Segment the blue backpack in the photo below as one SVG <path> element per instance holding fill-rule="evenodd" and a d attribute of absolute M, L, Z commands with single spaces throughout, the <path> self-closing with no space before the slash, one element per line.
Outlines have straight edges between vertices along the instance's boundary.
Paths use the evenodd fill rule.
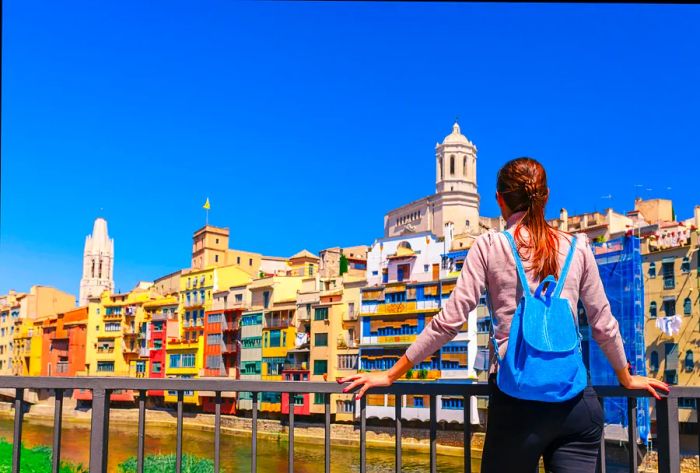
<path fill-rule="evenodd" d="M 504 358 L 500 359 L 497 343 L 492 332 L 492 339 L 499 365 L 497 376 L 497 385 L 501 391 L 513 397 L 528 400 L 550 402 L 560 402 L 573 398 L 587 386 L 587 373 L 583 362 L 578 327 L 568 300 L 560 297 L 575 250 L 576 240 L 574 236 L 558 282 L 552 275 L 546 277 L 536 289 L 534 295 L 530 292 L 524 269 L 512 235 L 504 232 L 510 244 L 524 295 L 518 304 L 511 323 L 508 346 Z"/>

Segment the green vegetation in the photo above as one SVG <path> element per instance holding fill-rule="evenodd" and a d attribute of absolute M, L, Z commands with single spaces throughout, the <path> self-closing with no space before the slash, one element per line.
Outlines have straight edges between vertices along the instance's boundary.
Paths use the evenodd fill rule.
<path fill-rule="evenodd" d="M 20 457 L 20 471 L 23 473 L 50 473 L 52 469 L 52 451 L 50 447 L 44 446 L 40 446 L 29 449 L 22 445 Z M 12 444 L 3 439 L 0 439 L 0 473 L 10 473 L 12 468 Z M 77 465 L 61 461 L 60 473 L 87 473 L 88 469 L 80 464 Z"/>
<path fill-rule="evenodd" d="M 340 258 L 339 267 L 340 265 L 339 271 L 339 275 L 342 276 L 343 274 L 348 272 L 348 267 L 349 265 L 347 257 L 343 254 L 341 254 Z"/>
<path fill-rule="evenodd" d="M 428 371 L 424 369 L 421 369 L 418 373 L 418 378 L 421 379 L 426 379 L 428 376 Z"/>
<path fill-rule="evenodd" d="M 144 460 L 144 473 L 169 473 L 175 471 L 176 463 L 176 455 L 156 455 L 146 456 Z M 182 460 L 182 473 L 214 473 L 214 464 L 209 460 L 190 455 L 184 454 Z M 137 461 L 135 457 L 132 457 L 127 460 L 118 466 L 120 473 L 136 473 L 137 469 Z"/>

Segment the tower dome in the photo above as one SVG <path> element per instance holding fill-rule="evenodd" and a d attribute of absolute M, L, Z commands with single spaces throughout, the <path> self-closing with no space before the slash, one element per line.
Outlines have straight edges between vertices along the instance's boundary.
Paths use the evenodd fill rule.
<path fill-rule="evenodd" d="M 445 137 L 442 144 L 462 144 L 466 145 L 470 144 L 469 140 L 461 133 L 459 125 L 456 121 L 453 125 L 452 132 Z"/>

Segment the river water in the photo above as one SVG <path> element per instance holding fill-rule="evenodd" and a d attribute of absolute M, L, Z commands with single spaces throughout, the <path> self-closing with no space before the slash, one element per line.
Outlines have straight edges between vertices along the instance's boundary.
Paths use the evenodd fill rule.
<path fill-rule="evenodd" d="M 250 436 L 221 434 L 221 470 L 228 473 L 250 473 Z M 109 437 L 109 473 L 116 473 L 118 464 L 137 453 L 137 434 L 136 425 L 122 424 L 111 422 Z M 61 458 L 76 463 L 88 464 L 90 430 L 88 425 L 63 422 Z M 288 455 L 287 442 L 267 439 L 258 439 L 258 471 L 262 473 L 286 472 Z M 294 449 L 294 471 L 298 473 L 318 473 L 323 470 L 324 458 L 324 446 L 300 443 L 297 439 Z M 175 452 L 176 428 L 146 425 L 145 454 L 169 454 Z M 183 452 L 213 460 L 214 433 L 188 428 L 184 426 Z M 26 447 L 52 444 L 53 427 L 51 421 L 25 419 L 23 424 L 22 441 Z M 331 472 L 336 473 L 359 472 L 359 448 L 353 447 L 331 446 Z M 394 455 L 392 450 L 367 448 L 367 473 L 388 473 L 394 471 Z M 429 454 L 404 451 L 402 471 L 408 473 L 423 473 L 429 470 Z M 445 473 L 463 472 L 463 463 L 460 457 L 438 456 L 438 471 Z M 0 437 L 11 442 L 13 430 L 12 420 L 0 418 Z M 472 471 L 479 471 L 479 459 L 472 459 Z"/>

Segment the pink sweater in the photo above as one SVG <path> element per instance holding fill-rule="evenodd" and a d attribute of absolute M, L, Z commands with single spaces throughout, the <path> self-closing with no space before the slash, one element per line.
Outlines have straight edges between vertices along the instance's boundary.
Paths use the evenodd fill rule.
<path fill-rule="evenodd" d="M 519 284 L 512 252 L 505 236 L 493 230 L 478 237 L 469 251 L 454 290 L 443 308 L 425 328 L 406 352 L 406 356 L 414 365 L 431 355 L 456 336 L 469 314 L 478 304 L 482 294 L 487 290 L 491 304 L 495 335 L 501 357 L 505 355 L 512 318 L 518 302 L 522 296 L 522 288 Z M 615 370 L 625 368 L 627 361 L 617 321 L 611 312 L 594 257 L 585 234 L 579 234 L 576 249 L 561 296 L 568 299 L 575 315 L 579 297 L 585 308 L 593 339 L 597 342 Z M 571 237 L 562 233 L 560 237 L 559 264 L 561 269 L 571 245 Z M 539 282 L 526 261 L 524 263 L 530 289 L 533 293 Z M 508 221 L 508 230 L 512 232 L 515 224 L 523 217 L 524 212 L 517 212 Z M 490 372 L 494 372 L 496 368 L 495 357 L 492 352 Z M 527 238 L 527 230 L 523 228 L 522 235 Z"/>

